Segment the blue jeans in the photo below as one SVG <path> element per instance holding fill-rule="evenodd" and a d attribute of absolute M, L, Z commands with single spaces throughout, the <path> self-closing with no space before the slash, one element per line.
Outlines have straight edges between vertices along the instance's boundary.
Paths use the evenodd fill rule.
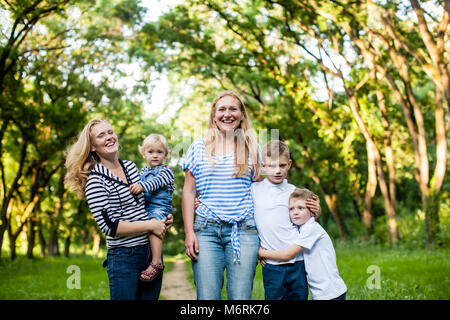
<path fill-rule="evenodd" d="M 241 249 L 240 262 L 233 262 L 233 250 L 231 242 L 231 237 L 232 225 L 224 222 L 217 222 L 203 218 L 197 215 L 194 224 L 194 230 L 197 236 L 199 248 L 199 252 L 197 255 L 197 261 L 192 261 L 193 272 L 197 295 L 197 300 L 220 300 L 222 287 L 224 282 L 224 270 L 226 270 L 228 299 L 233 300 L 250 300 L 252 297 L 253 282 L 258 260 L 259 238 L 257 233 L 255 221 L 251 218 L 238 223 L 238 229 Z"/>
<path fill-rule="evenodd" d="M 110 296 L 111 300 L 158 300 L 162 283 L 162 276 L 149 283 L 142 282 L 138 278 L 142 270 L 147 268 L 151 260 L 151 252 L 149 244 L 132 247 L 121 247 L 108 249 L 107 256 L 107 271 L 109 280 L 110 292 Z"/>
<path fill-rule="evenodd" d="M 263 274 L 263 281 L 265 293 L 265 300 L 307 300 L 308 296 L 308 289 L 304 261 L 296 261 L 298 262 L 287 264 L 275 265 L 267 263 L 263 268 L 262 272 Z"/>

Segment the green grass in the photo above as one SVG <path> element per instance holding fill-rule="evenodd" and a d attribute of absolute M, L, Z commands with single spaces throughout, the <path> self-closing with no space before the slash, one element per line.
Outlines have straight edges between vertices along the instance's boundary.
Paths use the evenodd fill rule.
<path fill-rule="evenodd" d="M 103 258 L 91 256 L 78 256 L 69 258 L 59 257 L 36 258 L 31 260 L 23 256 L 19 256 L 16 260 L 12 261 L 8 258 L 0 258 L 0 300 L 105 300 L 109 300 L 109 283 L 106 270 L 102 266 Z M 67 273 L 68 269 L 72 265 L 79 266 L 80 275 L 80 289 L 73 288 L 73 289 L 68 288 L 67 282 L 71 283 L 70 278 L 74 273 Z M 166 267 L 165 272 L 168 272 L 173 267 L 173 263 L 168 259 L 164 262 Z"/>
<path fill-rule="evenodd" d="M 387 248 L 379 246 L 362 247 L 354 244 L 338 243 L 336 247 L 337 261 L 340 273 L 348 288 L 347 299 L 356 300 L 366 299 L 371 300 L 441 299 L 447 301 L 450 297 L 450 249 L 432 250 L 419 249 L 411 250 L 400 248 Z M 103 258 L 88 256 L 83 256 L 48 258 L 30 260 L 23 256 L 19 256 L 15 261 L 11 261 L 5 254 L 0 260 L 0 300 L 19 299 L 41 299 L 45 300 L 56 299 L 70 300 L 75 299 L 85 300 L 86 299 L 105 300 L 109 299 L 109 291 L 107 274 L 101 265 Z M 68 289 L 67 280 L 72 275 L 67 273 L 67 268 L 72 265 L 80 266 L 81 276 L 81 289 Z M 367 284 L 368 278 L 372 276 L 367 270 L 372 264 L 380 268 L 380 289 L 368 289 Z M 253 299 L 264 300 L 261 266 L 257 266 L 253 292 Z M 170 270 L 173 265 L 173 259 L 165 257 L 166 272 Z M 191 264 L 187 261 L 188 279 L 193 282 Z M 226 300 L 226 289 L 221 296 Z"/>
<path fill-rule="evenodd" d="M 336 247 L 337 262 L 340 274 L 348 288 L 347 300 L 446 300 L 450 299 L 450 250 L 446 249 L 428 251 L 424 249 L 407 250 L 400 248 L 389 248 L 378 246 L 365 247 L 352 244 L 340 243 Z M 264 300 L 264 290 L 262 278 L 262 267 L 258 265 L 256 272 L 252 295 L 254 300 Z M 369 266 L 375 266 L 379 268 L 380 289 L 374 288 L 370 289 L 366 283 L 374 284 L 369 278 L 375 274 L 367 270 Z M 193 279 L 190 261 L 188 265 L 189 279 L 193 284 Z M 222 291 L 222 299 L 226 299 L 226 282 Z"/>
<path fill-rule="evenodd" d="M 7 258 L 0 259 L 0 299 L 6 300 L 13 299 L 22 300 L 26 299 L 47 300 L 105 300 L 109 299 L 109 285 L 106 270 L 102 266 L 103 259 L 89 256 L 83 256 L 71 258 L 64 258 L 64 257 L 37 259 L 31 260 L 23 256 L 19 256 L 16 260 L 12 261 Z M 68 267 L 72 265 L 78 266 L 80 271 L 80 289 L 68 289 L 67 282 L 73 273 L 67 273 Z"/>
<path fill-rule="evenodd" d="M 354 300 L 394 300 L 427 300 L 431 299 L 448 300 L 450 296 L 450 249 L 435 250 L 418 249 L 410 250 L 398 248 L 374 247 L 366 247 L 342 244 L 336 247 L 337 262 L 340 273 L 348 288 L 347 298 Z M 369 289 L 367 283 L 373 272 L 368 271 L 368 266 L 378 266 L 380 273 L 380 289 Z"/>

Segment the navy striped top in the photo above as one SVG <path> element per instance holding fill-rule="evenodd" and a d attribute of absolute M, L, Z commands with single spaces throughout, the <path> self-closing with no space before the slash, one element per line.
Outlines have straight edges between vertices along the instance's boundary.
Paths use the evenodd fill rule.
<path fill-rule="evenodd" d="M 131 194 L 129 188 L 131 184 L 139 183 L 140 178 L 137 166 L 131 161 L 123 160 L 119 160 L 122 166 L 127 179 L 126 183 L 116 176 L 106 167 L 101 164 L 96 164 L 89 176 L 86 184 L 85 191 L 87 201 L 94 218 L 102 232 L 106 235 L 107 245 L 108 248 L 121 247 L 132 247 L 148 243 L 148 237 L 146 233 L 132 236 L 115 236 L 119 221 L 127 221 L 131 222 L 149 220 L 145 207 L 143 193 L 135 195 Z"/>

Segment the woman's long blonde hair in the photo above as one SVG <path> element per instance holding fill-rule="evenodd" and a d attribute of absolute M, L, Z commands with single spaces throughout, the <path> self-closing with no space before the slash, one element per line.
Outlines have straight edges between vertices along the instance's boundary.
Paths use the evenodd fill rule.
<path fill-rule="evenodd" d="M 64 183 L 71 191 L 76 192 L 79 198 L 85 198 L 85 187 L 88 175 L 96 163 L 100 162 L 99 158 L 95 152 L 91 152 L 91 139 L 90 134 L 93 127 L 102 122 L 108 123 L 107 121 L 99 119 L 93 119 L 87 123 L 79 135 L 77 140 L 70 148 L 67 154 L 65 165 L 67 172 L 64 179 Z"/>
<path fill-rule="evenodd" d="M 218 145 L 219 141 L 222 141 L 222 134 L 214 121 L 216 110 L 216 105 L 221 98 L 228 96 L 235 98 L 239 103 L 240 110 L 242 114 L 242 120 L 239 126 L 235 131 L 234 148 L 235 156 L 235 176 L 240 177 L 248 175 L 249 171 L 248 164 L 249 157 L 250 158 L 254 175 L 253 176 L 254 180 L 260 176 L 260 165 L 256 135 L 252 126 L 244 104 L 241 98 L 237 94 L 232 91 L 227 90 L 220 93 L 213 102 L 210 115 L 208 130 L 205 141 L 205 150 L 208 156 L 209 162 L 214 165 L 214 161 L 212 157 L 213 152 L 218 149 Z"/>

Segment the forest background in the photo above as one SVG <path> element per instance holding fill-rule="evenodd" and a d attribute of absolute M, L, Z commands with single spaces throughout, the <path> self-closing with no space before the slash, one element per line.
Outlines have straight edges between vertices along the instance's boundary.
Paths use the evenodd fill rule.
<path fill-rule="evenodd" d="M 136 148 L 149 133 L 162 133 L 169 141 L 170 154 L 167 162 L 175 171 L 174 226 L 166 236 L 165 251 L 169 256 L 184 252 L 184 234 L 181 213 L 181 193 L 184 177 L 180 164 L 189 144 L 204 132 L 213 97 L 224 89 L 234 90 L 244 98 L 260 143 L 277 135 L 290 146 L 293 163 L 288 180 L 293 184 L 309 188 L 320 196 L 323 211 L 319 221 L 334 240 L 350 241 L 362 246 L 379 245 L 388 247 L 419 248 L 449 251 L 450 185 L 447 175 L 450 91 L 449 76 L 449 1 L 307 0 L 180 1 L 154 21 L 145 20 L 155 1 L 123 0 L 0 0 L 0 211 L 0 258 L 16 259 L 18 251 L 30 258 L 63 255 L 74 253 L 101 255 L 106 243 L 85 203 L 64 187 L 65 152 L 86 123 L 93 118 L 107 119 L 117 131 L 121 145 L 121 158 L 132 160 L 140 167 L 146 164 Z M 163 108 L 151 111 L 147 105 L 163 93 L 154 86 L 162 75 L 168 79 L 169 87 Z"/>

